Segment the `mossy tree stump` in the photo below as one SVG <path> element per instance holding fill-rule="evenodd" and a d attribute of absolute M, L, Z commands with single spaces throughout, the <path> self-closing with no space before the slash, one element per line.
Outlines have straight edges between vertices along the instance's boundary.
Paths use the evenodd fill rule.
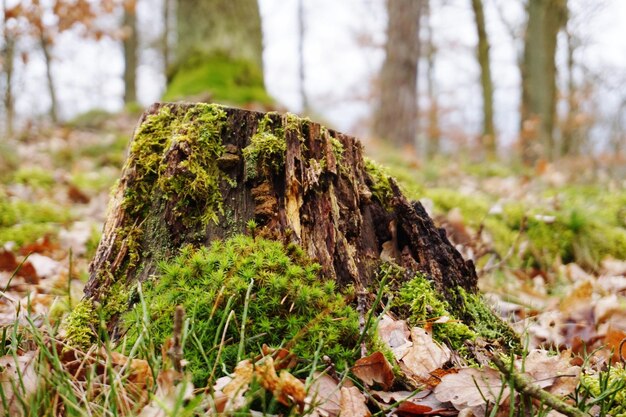
<path fill-rule="evenodd" d="M 444 231 L 436 227 L 420 203 L 407 201 L 394 181 L 372 162 L 364 159 L 362 146 L 356 139 L 290 114 L 263 113 L 205 104 L 154 104 L 142 117 L 136 129 L 122 175 L 112 197 L 102 239 L 90 268 L 90 277 L 85 290 L 86 300 L 98 302 L 106 308 L 110 332 L 118 335 L 118 317 L 138 298 L 132 294 L 137 282 L 159 278 L 158 264 L 176 257 L 182 248 L 210 246 L 211 242 L 242 234 L 248 234 L 298 247 L 321 267 L 320 279 L 333 280 L 338 291 L 352 286 L 355 293 L 372 302 L 378 290 L 381 266 L 393 265 L 396 287 L 418 275 L 427 279 L 439 298 L 446 303 L 451 314 L 472 328 L 481 317 L 467 304 L 467 295 L 477 294 L 477 278 L 472 262 L 464 260 L 447 239 Z"/>

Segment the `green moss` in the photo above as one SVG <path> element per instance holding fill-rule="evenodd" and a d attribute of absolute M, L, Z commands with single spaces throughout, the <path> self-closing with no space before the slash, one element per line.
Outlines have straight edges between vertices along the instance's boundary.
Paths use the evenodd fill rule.
<path fill-rule="evenodd" d="M 471 325 L 473 331 L 479 336 L 484 339 L 498 341 L 503 344 L 508 348 L 517 348 L 519 345 L 519 338 L 509 326 L 493 312 L 484 299 L 480 294 L 471 294 L 460 288 L 456 289 L 462 297 L 464 304 L 463 309 L 464 315 Z"/>
<path fill-rule="evenodd" d="M 257 355 L 262 344 L 275 347 L 285 345 L 306 362 L 312 358 L 319 340 L 324 340 L 323 353 L 331 357 L 341 368 L 356 359 L 355 345 L 359 335 L 357 314 L 335 291 L 334 282 L 324 280 L 320 275 L 320 266 L 303 259 L 299 251 L 285 247 L 279 242 L 237 235 L 225 241 L 215 241 L 211 246 L 197 249 L 186 247 L 181 250 L 180 255 L 170 262 L 161 262 L 156 279 L 145 283 L 144 298 L 151 322 L 148 329 L 153 342 L 158 345 L 171 335 L 174 309 L 178 305 L 182 305 L 191 321 L 189 334 L 184 350 L 196 386 L 204 386 L 217 361 L 224 364 L 227 370 L 231 370 L 236 363 L 247 288 L 254 279 L 252 296 L 249 302 L 244 341 L 245 355 Z M 123 317 L 131 344 L 142 327 L 142 306 L 137 306 Z M 219 345 L 223 333 L 225 341 L 218 358 Z M 217 364 L 217 373 L 222 374 L 223 368 Z M 228 320 L 231 310 L 234 315 Z"/>
<path fill-rule="evenodd" d="M 342 164 L 341 163 L 343 159 L 343 154 L 345 150 L 343 144 L 336 138 L 331 136 L 330 140 L 332 151 L 338 164 Z"/>
<path fill-rule="evenodd" d="M 163 106 L 158 113 L 148 116 L 146 120 L 140 127 L 131 146 L 131 152 L 128 164 L 135 167 L 135 177 L 127 189 L 124 201 L 124 205 L 133 217 L 138 216 L 143 217 L 147 209 L 146 205 L 151 199 L 145 197 L 158 191 L 158 197 L 165 199 L 175 198 L 177 203 L 174 214 L 189 226 L 200 222 L 205 225 L 210 221 L 217 222 L 218 214 L 223 212 L 222 199 L 219 184 L 225 177 L 218 168 L 217 161 L 224 151 L 221 139 L 221 132 L 224 126 L 226 114 L 219 105 L 197 104 L 187 110 L 184 115 L 173 115 L 169 106 Z M 168 164 L 166 152 L 174 147 L 186 149 L 187 157 L 178 164 L 175 173 L 167 172 Z"/>
<path fill-rule="evenodd" d="M 57 183 L 51 171 L 36 167 L 32 167 L 30 168 L 19 168 L 13 175 L 13 181 L 21 184 L 28 185 L 35 188 L 49 189 Z"/>
<path fill-rule="evenodd" d="M 382 204 L 386 207 L 388 207 L 393 196 L 393 193 L 391 187 L 390 177 L 385 168 L 368 158 L 364 158 L 366 171 L 370 176 L 372 183 L 370 188 L 374 197 Z"/>
<path fill-rule="evenodd" d="M 265 104 L 271 104 L 272 100 L 265 90 L 262 71 L 249 61 L 231 58 L 227 54 L 218 52 L 211 55 L 197 53 L 186 60 L 184 65 L 175 69 L 164 96 L 164 100 L 172 100 L 209 93 L 211 101 L 229 104 L 244 104 L 253 102 Z"/>
<path fill-rule="evenodd" d="M 65 331 L 66 337 L 66 341 L 70 346 L 86 350 L 89 348 L 95 339 L 95 335 L 94 330 L 98 323 L 98 318 L 93 303 L 90 299 L 82 299 L 74 308 L 62 323 L 62 327 Z"/>
<path fill-rule="evenodd" d="M 286 152 L 285 129 L 290 129 L 289 124 L 284 128 L 281 126 L 273 126 L 275 114 L 269 113 L 259 122 L 256 133 L 252 137 L 248 146 L 243 149 L 243 153 L 245 164 L 246 179 L 251 180 L 257 177 L 259 171 L 267 173 L 272 172 L 276 173 L 280 171 L 284 165 Z"/>
<path fill-rule="evenodd" d="M 582 375 L 580 381 L 579 389 L 581 390 L 583 395 L 590 395 L 592 399 L 603 398 L 603 400 L 599 403 L 602 408 L 602 415 L 608 415 L 621 417 L 626 416 L 626 371 L 623 364 L 617 363 L 605 371 L 592 375 Z"/>
<path fill-rule="evenodd" d="M 429 280 L 419 273 L 412 279 L 401 285 L 391 305 L 393 310 L 401 317 L 407 317 L 408 325 L 423 327 L 428 323 L 432 323 L 433 337 L 437 340 L 444 342 L 454 349 L 460 349 L 465 341 L 475 339 L 477 333 L 451 315 L 449 305 L 433 288 Z M 449 319 L 442 323 L 433 323 L 444 316 Z"/>
<path fill-rule="evenodd" d="M 66 209 L 62 209 L 49 203 L 43 202 L 31 203 L 19 200 L 11 200 L 3 194 L 0 189 L 0 245 L 10 241 L 15 242 L 18 247 L 33 242 L 42 237 L 49 234 L 55 234 L 58 230 L 59 224 L 65 224 L 71 220 L 71 216 Z"/>

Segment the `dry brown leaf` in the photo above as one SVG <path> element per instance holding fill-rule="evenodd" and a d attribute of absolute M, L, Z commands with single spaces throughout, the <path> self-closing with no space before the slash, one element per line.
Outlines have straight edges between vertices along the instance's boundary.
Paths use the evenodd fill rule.
<path fill-rule="evenodd" d="M 404 401 L 415 396 L 415 392 L 409 391 L 398 391 L 394 392 L 380 391 L 373 390 L 369 392 L 378 400 L 386 404 L 389 404 L 397 402 Z"/>
<path fill-rule="evenodd" d="M 490 368 L 484 368 L 480 370 L 473 368 L 463 368 L 457 373 L 444 376 L 441 382 L 434 391 L 435 397 L 442 402 L 451 402 L 457 410 L 485 405 L 485 399 L 493 403 L 497 401 L 501 403 L 508 398 L 510 392 L 507 386 L 503 386 L 500 373 Z"/>
<path fill-rule="evenodd" d="M 570 353 L 563 353 L 557 356 L 555 355 L 550 356 L 548 351 L 542 350 L 533 350 L 525 357 L 523 369 L 528 376 L 531 377 L 535 384 L 555 395 L 560 396 L 571 394 L 577 386 L 580 372 L 580 367 L 570 365 Z M 516 366 L 520 371 L 521 367 L 521 361 L 516 361 Z"/>
<path fill-rule="evenodd" d="M 286 370 L 281 370 L 279 380 L 274 392 L 274 395 L 281 404 L 288 406 L 295 403 L 302 410 L 305 404 L 306 394 L 306 389 L 304 383 L 298 379 Z"/>
<path fill-rule="evenodd" d="M 341 387 L 340 414 L 341 417 L 369 417 L 372 415 L 366 405 L 366 397 L 361 393 L 357 387 Z"/>
<path fill-rule="evenodd" d="M 314 378 L 309 388 L 308 393 L 307 403 L 311 405 L 314 411 L 319 411 L 318 414 L 323 414 L 332 417 L 339 416 L 341 395 L 339 386 L 336 380 L 328 375 L 317 372 L 314 374 Z"/>
<path fill-rule="evenodd" d="M 411 331 L 412 346 L 404 356 L 401 362 L 404 366 L 407 372 L 421 380 L 427 380 L 430 376 L 430 372 L 442 367 L 451 357 L 451 351 L 445 346 L 440 345 L 433 341 L 432 336 L 423 329 L 414 326 Z"/>
<path fill-rule="evenodd" d="M 623 341 L 626 340 L 626 331 L 623 330 L 613 325 L 609 325 L 605 336 L 604 341 L 607 347 L 613 351 L 613 355 L 612 360 L 617 363 L 621 361 L 621 358 L 626 358 L 626 342 Z"/>
<path fill-rule="evenodd" d="M 384 390 L 390 389 L 394 380 L 394 375 L 392 366 L 386 358 L 381 352 L 376 352 L 371 355 L 357 360 L 353 367 L 351 369 L 356 376 L 367 385 L 370 386 L 377 384 L 381 385 Z"/>
<path fill-rule="evenodd" d="M 27 401 L 28 397 L 36 391 L 38 382 L 35 366 L 38 351 L 31 351 L 19 356 L 15 358 L 11 355 L 7 355 L 0 358 L 0 388 L 3 392 L 3 398 L 6 398 L 6 403 L 0 400 L 0 414 L 10 416 L 21 416 L 22 412 L 21 401 Z"/>
<path fill-rule="evenodd" d="M 389 346 L 397 360 L 400 360 L 406 353 L 412 345 L 409 339 L 410 332 L 405 320 L 395 320 L 385 314 L 378 325 L 378 334 L 382 341 Z"/>
<path fill-rule="evenodd" d="M 562 299 L 559 305 L 560 310 L 565 313 L 572 312 L 584 306 L 589 306 L 593 293 L 593 282 L 590 280 L 586 280 L 578 283 L 570 293 L 566 297 Z"/>

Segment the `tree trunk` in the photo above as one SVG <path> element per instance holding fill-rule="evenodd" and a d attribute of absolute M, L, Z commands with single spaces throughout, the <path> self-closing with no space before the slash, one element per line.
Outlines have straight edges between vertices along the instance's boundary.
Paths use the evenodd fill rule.
<path fill-rule="evenodd" d="M 10 136 L 14 131 L 14 99 L 12 85 L 13 79 L 15 48 L 15 39 L 7 25 L 6 17 L 3 24 L 3 36 L 4 44 L 2 50 L 2 66 L 5 78 L 5 89 L 3 99 L 3 103 L 5 111 L 5 133 Z M 6 0 L 3 0 L 3 9 L 7 10 Z"/>
<path fill-rule="evenodd" d="M 271 102 L 265 90 L 263 77 L 261 20 L 257 0 L 177 0 L 177 44 L 175 61 L 167 74 L 168 86 L 164 97 L 168 100 L 186 98 L 241 104 L 256 102 L 267 104 Z"/>
<path fill-rule="evenodd" d="M 172 0 L 163 0 L 163 22 L 162 45 L 163 73 L 167 75 L 170 69 L 171 59 L 170 38 L 172 22 Z"/>
<path fill-rule="evenodd" d="M 426 48 L 426 64 L 427 92 L 429 100 L 429 105 L 427 118 L 428 122 L 426 151 L 426 155 L 430 159 L 440 152 L 441 130 L 439 120 L 439 112 L 438 95 L 435 76 L 435 68 L 437 49 L 433 37 L 433 28 L 430 4 L 427 2 L 425 6 L 425 11 L 428 23 L 427 27 Z"/>
<path fill-rule="evenodd" d="M 309 102 L 305 82 L 306 78 L 304 56 L 304 44 L 306 32 L 305 21 L 305 13 L 303 0 L 298 0 L 298 27 L 299 31 L 298 36 L 298 54 L 299 84 L 301 103 L 301 110 L 302 114 L 306 114 L 309 110 Z"/>
<path fill-rule="evenodd" d="M 494 160 L 496 156 L 496 139 L 494 123 L 493 96 L 493 85 L 490 67 L 490 47 L 486 27 L 483 4 L 482 0 L 472 0 L 472 6 L 474 13 L 478 38 L 477 55 L 481 73 L 480 77 L 483 96 L 483 116 L 482 143 L 486 155 L 489 160 Z"/>
<path fill-rule="evenodd" d="M 388 140 L 396 144 L 406 146 L 415 146 L 418 127 L 417 87 L 418 63 L 420 52 L 419 25 L 423 2 L 422 0 L 387 0 L 388 17 L 387 38 L 385 50 L 386 56 L 380 73 L 379 84 L 379 96 L 374 115 L 373 128 L 373 133 L 376 137 Z"/>
<path fill-rule="evenodd" d="M 58 109 L 56 91 L 54 84 L 54 80 L 52 76 L 52 57 L 50 53 L 50 43 L 46 37 L 46 36 L 42 27 L 39 32 L 39 36 L 40 46 L 44 56 L 45 65 L 46 69 L 46 73 L 47 85 L 51 102 L 50 111 L 50 117 L 52 121 L 56 123 L 58 120 Z"/>
<path fill-rule="evenodd" d="M 526 31 L 522 71 L 522 93 L 520 141 L 523 161 L 528 165 L 533 165 L 541 157 L 551 159 L 554 155 L 556 148 L 554 141 L 554 132 L 557 94 L 555 57 L 558 33 L 566 20 L 566 0 L 529 0 L 528 5 L 528 22 Z"/>
<path fill-rule="evenodd" d="M 256 112 L 205 104 L 155 104 L 145 113 L 137 127 L 126 164 L 110 204 L 101 242 L 90 268 L 90 277 L 85 290 L 86 296 L 103 304 L 121 287 L 129 288 L 157 273 L 157 264 L 174 256 L 185 245 L 201 246 L 246 231 L 253 219 L 258 236 L 299 245 L 310 257 L 321 265 L 323 274 L 337 282 L 339 289 L 353 284 L 358 294 L 377 282 L 376 273 L 384 262 L 392 262 L 406 269 L 405 277 L 409 278 L 420 272 L 426 276 L 457 317 L 471 324 L 460 290 L 473 294 L 477 292 L 477 278 L 472 261 L 465 261 L 447 239 L 444 231 L 435 226 L 420 203 L 407 201 L 393 180 L 363 158 L 361 145 L 356 139 L 295 116 Z M 113 318 L 110 323 L 112 332 L 116 324 Z"/>
<path fill-rule="evenodd" d="M 123 40 L 124 62 L 124 103 L 128 104 L 137 102 L 136 85 L 136 74 L 138 63 L 137 55 L 138 51 L 137 23 L 136 8 L 136 4 L 135 0 L 127 0 L 124 5 L 123 24 L 125 32 L 125 36 Z"/>

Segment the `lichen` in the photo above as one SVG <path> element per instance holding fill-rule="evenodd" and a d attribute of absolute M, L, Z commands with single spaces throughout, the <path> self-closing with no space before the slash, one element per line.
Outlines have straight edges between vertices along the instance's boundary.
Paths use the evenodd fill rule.
<path fill-rule="evenodd" d="M 252 137 L 248 146 L 243 149 L 246 179 L 251 180 L 255 179 L 259 173 L 269 174 L 271 172 L 278 173 L 284 165 L 286 152 L 285 129 L 291 128 L 289 124 L 285 127 L 279 126 L 272 126 L 274 122 L 272 113 L 268 113 L 259 123 L 256 132 Z"/>
<path fill-rule="evenodd" d="M 285 346 L 307 363 L 315 354 L 315 347 L 323 340 L 323 351 L 341 368 L 354 361 L 358 351 L 355 347 L 359 334 L 357 313 L 336 290 L 334 281 L 324 279 L 320 274 L 321 267 L 306 258 L 302 251 L 291 245 L 287 247 L 279 242 L 241 235 L 237 235 L 224 241 L 214 241 L 210 247 L 193 248 L 189 246 L 183 248 L 174 260 L 160 263 L 155 279 L 144 283 L 144 300 L 151 322 L 147 330 L 157 347 L 172 333 L 172 319 L 175 307 L 182 304 L 190 321 L 189 335 L 184 350 L 196 386 L 204 386 L 216 363 L 223 363 L 229 372 L 236 363 L 241 337 L 240 331 L 247 290 L 252 282 L 253 290 L 249 301 L 244 340 L 245 355 L 256 355 L 263 344 L 274 347 Z M 129 344 L 137 337 L 143 322 L 142 306 L 138 306 L 123 316 Z M 217 365 L 217 375 L 224 373 L 221 365 Z M 219 348 L 223 334 L 225 338 L 223 346 Z"/>

